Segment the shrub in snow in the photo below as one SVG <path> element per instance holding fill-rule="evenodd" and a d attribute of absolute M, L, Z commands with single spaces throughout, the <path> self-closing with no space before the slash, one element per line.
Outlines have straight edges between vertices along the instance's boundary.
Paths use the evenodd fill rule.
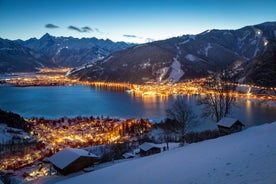
<path fill-rule="evenodd" d="M 185 139 L 187 143 L 193 143 L 202 141 L 210 139 L 212 139 L 216 138 L 220 136 L 220 132 L 217 130 L 206 130 L 208 131 L 198 132 L 191 132 L 185 135 Z"/>

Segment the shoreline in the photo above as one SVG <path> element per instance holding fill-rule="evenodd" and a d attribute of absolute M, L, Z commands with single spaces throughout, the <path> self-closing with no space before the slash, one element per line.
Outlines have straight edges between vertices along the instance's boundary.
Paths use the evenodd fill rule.
<path fill-rule="evenodd" d="M 85 81 L 87 82 L 68 84 L 59 84 L 39 85 L 26 85 L 28 84 L 21 85 L 17 85 L 10 83 L 0 83 L 0 86 L 10 86 L 19 88 L 38 87 L 49 87 L 70 86 L 92 86 L 96 88 L 112 90 L 116 91 L 120 91 L 129 93 L 134 96 L 139 96 L 143 98 L 152 97 L 168 97 L 178 95 L 184 95 L 188 96 L 190 95 L 194 96 L 201 95 L 205 95 L 205 93 L 191 93 L 193 94 L 183 92 L 181 93 L 175 93 L 165 94 L 165 95 L 161 93 L 149 93 L 145 92 L 145 93 L 138 92 L 134 89 L 137 84 L 131 84 L 135 87 L 134 88 L 129 86 L 131 85 L 129 84 L 123 83 L 114 83 L 94 82 L 89 82 Z M 252 94 L 248 95 L 249 94 L 239 93 L 242 95 L 238 96 L 236 95 L 237 98 L 240 98 L 244 100 L 248 100 L 252 102 L 253 103 L 266 105 L 272 107 L 276 107 L 276 96 L 272 95 L 267 96 L 270 99 L 264 99 L 265 97 L 264 96 L 260 96 L 260 98 L 256 97 L 259 95 Z M 138 85 L 146 88 L 147 88 L 147 85 Z M 181 85 L 181 82 L 176 84 Z M 148 118 L 151 119 L 156 119 L 154 118 Z M 142 118 L 146 118 L 148 117 L 144 117 Z"/>

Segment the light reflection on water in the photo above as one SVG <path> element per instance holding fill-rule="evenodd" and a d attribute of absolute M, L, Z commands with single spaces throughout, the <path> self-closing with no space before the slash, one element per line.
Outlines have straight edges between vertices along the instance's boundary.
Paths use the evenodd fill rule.
<path fill-rule="evenodd" d="M 0 108 L 18 113 L 25 117 L 39 117 L 43 116 L 47 118 L 55 118 L 64 116 L 71 117 L 80 115 L 85 116 L 99 116 L 101 115 L 106 116 L 128 118 L 134 117 L 138 118 L 163 119 L 166 115 L 165 111 L 177 96 L 164 97 L 134 96 L 124 91 L 120 91 L 106 90 L 93 87 L 81 86 L 67 86 L 45 87 L 29 87 L 21 88 L 1 85 L 0 88 Z M 230 117 L 234 117 L 239 119 L 247 125 L 256 125 L 264 123 L 268 123 L 276 120 L 276 107 L 271 107 L 254 103 L 248 100 L 241 100 L 239 99 L 236 106 L 233 106 Z M 196 104 L 197 96 L 185 96 L 187 101 L 192 107 L 196 113 L 200 116 L 201 109 Z"/>
<path fill-rule="evenodd" d="M 252 105 L 252 102 L 251 101 L 247 99 L 246 101 L 245 99 L 246 109 L 246 119 L 252 121 L 251 119 L 252 115 L 252 107 L 251 109 Z"/>

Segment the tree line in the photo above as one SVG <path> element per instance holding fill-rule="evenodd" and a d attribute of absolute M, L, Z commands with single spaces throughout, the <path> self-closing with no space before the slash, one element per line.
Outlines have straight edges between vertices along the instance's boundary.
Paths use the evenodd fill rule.
<path fill-rule="evenodd" d="M 16 113 L 3 111 L 4 110 L 0 109 L 0 123 L 8 124 L 6 125 L 9 127 L 16 128 L 24 130 L 26 132 L 30 132 L 30 126 L 28 122 L 24 120 L 24 118 L 17 114 Z"/>

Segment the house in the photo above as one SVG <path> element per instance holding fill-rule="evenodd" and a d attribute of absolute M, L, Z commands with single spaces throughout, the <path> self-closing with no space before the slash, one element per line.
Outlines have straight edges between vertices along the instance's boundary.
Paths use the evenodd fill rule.
<path fill-rule="evenodd" d="M 85 150 L 81 149 L 65 148 L 49 158 L 49 160 L 57 171 L 62 174 L 65 175 L 75 172 L 76 172 L 86 167 L 88 167 L 92 165 L 98 158 L 97 156 Z"/>
<path fill-rule="evenodd" d="M 153 143 L 146 142 L 144 143 L 143 144 L 139 146 L 140 150 L 140 155 L 142 156 L 146 156 L 154 154 L 159 153 L 162 151 L 162 147 Z"/>
<path fill-rule="evenodd" d="M 238 120 L 233 118 L 225 117 L 226 118 L 222 118 L 217 124 L 220 132 L 224 134 L 228 134 L 241 131 L 243 126 L 245 125 Z"/>

